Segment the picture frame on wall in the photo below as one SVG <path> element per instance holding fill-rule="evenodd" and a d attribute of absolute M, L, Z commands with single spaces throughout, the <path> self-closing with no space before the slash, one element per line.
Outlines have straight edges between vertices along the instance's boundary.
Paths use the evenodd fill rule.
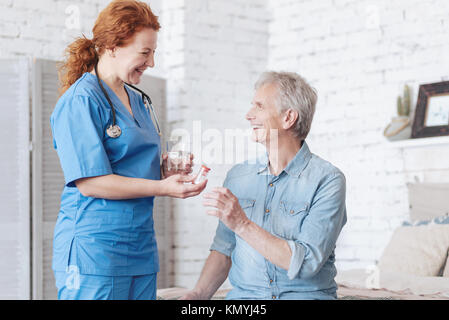
<path fill-rule="evenodd" d="M 441 136 L 449 135 L 449 81 L 420 85 L 412 130 L 412 138 L 419 138 Z"/>

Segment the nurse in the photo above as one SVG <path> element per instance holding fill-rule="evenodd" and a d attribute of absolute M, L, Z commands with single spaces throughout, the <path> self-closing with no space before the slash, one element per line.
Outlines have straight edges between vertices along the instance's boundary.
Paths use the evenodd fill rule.
<path fill-rule="evenodd" d="M 161 151 L 159 130 L 153 123 L 151 114 L 145 107 L 141 95 L 128 86 L 138 84 L 144 71 L 149 67 L 154 67 L 154 56 L 160 24 L 148 5 L 140 1 L 124 0 L 111 2 L 99 15 L 93 29 L 93 39 L 80 38 L 68 46 L 66 60 L 60 69 L 61 95 L 51 116 L 51 124 L 54 146 L 58 154 L 65 178 L 65 186 L 62 194 L 60 210 L 54 231 L 53 252 L 53 267 L 59 299 L 156 299 L 156 275 L 159 270 L 158 255 L 152 216 L 154 196 L 167 196 L 179 198 L 193 197 L 202 192 L 207 182 L 192 185 L 191 164 L 181 173 L 171 174 L 162 169 L 160 163 Z"/>

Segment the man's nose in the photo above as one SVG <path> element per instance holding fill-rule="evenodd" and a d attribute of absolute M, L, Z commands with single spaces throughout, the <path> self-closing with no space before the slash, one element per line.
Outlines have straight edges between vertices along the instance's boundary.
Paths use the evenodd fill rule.
<path fill-rule="evenodd" d="M 246 114 L 245 116 L 246 120 L 250 121 L 254 119 L 253 112 L 252 114 L 253 108 L 250 108 L 250 109 Z"/>

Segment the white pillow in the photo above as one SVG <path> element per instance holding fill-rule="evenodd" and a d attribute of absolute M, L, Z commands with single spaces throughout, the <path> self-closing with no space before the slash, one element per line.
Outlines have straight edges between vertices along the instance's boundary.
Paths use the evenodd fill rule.
<path fill-rule="evenodd" d="M 406 224 L 396 229 L 389 243 L 385 249 L 380 259 L 378 266 L 382 272 L 396 272 L 421 276 L 438 276 L 447 258 L 447 254 L 449 247 L 449 229 L 448 218 L 444 217 L 430 221 L 419 221 L 413 225 Z"/>

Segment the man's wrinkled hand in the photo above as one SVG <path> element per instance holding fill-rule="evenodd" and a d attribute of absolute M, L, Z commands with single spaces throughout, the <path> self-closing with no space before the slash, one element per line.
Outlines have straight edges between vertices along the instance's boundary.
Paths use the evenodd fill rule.
<path fill-rule="evenodd" d="M 240 205 L 237 197 L 235 197 L 229 189 L 221 187 L 217 187 L 210 192 L 204 195 L 203 206 L 213 208 L 205 213 L 209 215 L 218 217 L 228 228 L 237 233 L 238 233 L 240 229 L 245 227 L 250 221 L 243 210 Z"/>

